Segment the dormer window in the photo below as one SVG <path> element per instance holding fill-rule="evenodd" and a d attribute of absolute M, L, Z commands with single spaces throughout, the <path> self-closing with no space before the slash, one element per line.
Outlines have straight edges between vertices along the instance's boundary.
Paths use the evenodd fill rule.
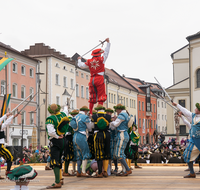
<path fill-rule="evenodd" d="M 60 68 L 59 64 L 57 63 L 54 65 L 58 68 Z"/>
<path fill-rule="evenodd" d="M 65 66 L 63 66 L 63 70 L 66 70 L 67 72 L 67 67 Z"/>

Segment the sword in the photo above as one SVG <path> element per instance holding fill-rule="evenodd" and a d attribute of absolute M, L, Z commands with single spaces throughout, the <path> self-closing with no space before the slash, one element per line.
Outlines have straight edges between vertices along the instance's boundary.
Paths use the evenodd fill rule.
<path fill-rule="evenodd" d="M 156 78 L 157 77 L 154 77 L 155 79 L 158 83 L 162 89 L 168 97 L 171 102 L 173 103 L 173 100 L 171 98 L 162 86 Z"/>
<path fill-rule="evenodd" d="M 168 101 L 155 93 L 155 94 L 158 98 L 162 100 L 175 110 L 178 111 L 179 111 L 177 108 L 170 104 L 169 103 Z"/>
<path fill-rule="evenodd" d="M 13 109 L 10 113 L 14 112 L 17 108 L 27 100 L 33 93 L 32 93 L 24 100 L 17 106 Z"/>
<path fill-rule="evenodd" d="M 38 92 L 32 97 L 31 98 L 31 99 L 24 105 L 20 111 L 19 110 L 17 114 L 21 114 L 20 113 L 32 100 L 38 93 Z"/>

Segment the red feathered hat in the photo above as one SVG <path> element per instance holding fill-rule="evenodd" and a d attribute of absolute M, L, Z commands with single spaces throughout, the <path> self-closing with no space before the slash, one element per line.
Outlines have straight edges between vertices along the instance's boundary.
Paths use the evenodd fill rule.
<path fill-rule="evenodd" d="M 100 49 L 96 49 L 94 50 L 93 50 L 91 55 L 94 56 L 100 56 L 103 52 L 104 54 L 104 50 Z"/>

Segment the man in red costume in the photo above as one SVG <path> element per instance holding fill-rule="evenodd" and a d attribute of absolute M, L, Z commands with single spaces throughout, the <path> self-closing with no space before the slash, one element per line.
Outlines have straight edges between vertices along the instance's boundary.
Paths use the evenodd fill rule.
<path fill-rule="evenodd" d="M 107 98 L 107 96 L 105 90 L 104 76 L 105 72 L 105 62 L 108 56 L 110 48 L 110 42 L 108 37 L 105 41 L 107 41 L 107 46 L 105 49 L 105 51 L 101 49 L 97 49 L 93 50 L 91 55 L 93 56 L 92 58 L 87 60 L 84 64 L 84 62 L 81 62 L 81 57 L 78 58 L 78 66 L 81 68 L 89 68 L 91 76 L 89 84 L 89 89 L 90 97 L 89 101 L 90 105 L 89 106 L 91 116 L 94 104 L 98 102 L 99 104 L 103 105 L 103 102 L 105 102 Z M 100 55 L 103 53 L 103 56 Z"/>

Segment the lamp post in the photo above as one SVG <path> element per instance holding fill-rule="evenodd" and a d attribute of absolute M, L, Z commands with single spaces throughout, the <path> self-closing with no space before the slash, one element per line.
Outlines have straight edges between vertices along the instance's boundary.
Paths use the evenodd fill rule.
<path fill-rule="evenodd" d="M 41 63 L 39 60 L 38 65 L 38 72 L 36 73 L 37 77 L 38 89 L 37 87 L 38 92 L 37 101 L 37 107 L 35 111 L 37 110 L 37 127 L 38 125 L 37 136 L 38 136 L 37 139 L 38 149 L 40 146 L 40 110 L 41 104 L 39 107 L 40 99 L 40 94 L 49 94 L 45 92 L 43 91 L 42 91 L 40 86 L 41 82 L 40 75 L 44 75 L 44 73 L 41 73 L 40 70 L 40 63 Z M 43 99 L 43 103 L 44 102 L 47 100 Z"/>
<path fill-rule="evenodd" d="M 22 126 L 22 130 L 21 141 L 21 161 L 20 163 L 22 166 L 23 162 L 23 134 L 24 124 L 23 126 L 24 122 L 24 119 L 22 115 L 22 124 L 21 122 Z M 23 114 L 23 113 L 22 112 L 22 114 Z"/>

